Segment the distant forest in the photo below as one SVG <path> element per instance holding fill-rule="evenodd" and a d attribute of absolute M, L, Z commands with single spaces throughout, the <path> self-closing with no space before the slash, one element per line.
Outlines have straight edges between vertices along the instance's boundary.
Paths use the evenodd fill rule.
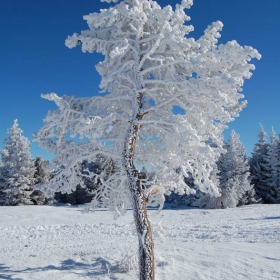
<path fill-rule="evenodd" d="M 272 130 L 268 141 L 267 134 L 261 125 L 257 143 L 254 147 L 251 158 L 246 156 L 244 147 L 237 133 L 233 130 L 228 140 L 224 144 L 224 152 L 220 155 L 211 178 L 219 188 L 220 196 L 215 197 L 201 191 L 196 184 L 196 177 L 191 172 L 183 179 L 186 186 L 186 193 L 180 193 L 172 192 L 165 196 L 165 202 L 170 203 L 172 207 L 187 206 L 205 208 L 229 208 L 255 203 L 280 203 L 280 138 L 276 136 L 276 132 Z M 33 159 L 30 153 L 30 141 L 22 135 L 22 131 L 18 126 L 17 119 L 8 131 L 9 135 L 4 141 L 4 149 L 0 151 L 1 158 L 0 175 L 0 205 L 12 206 L 21 205 L 40 205 L 57 203 L 82 204 L 89 203 L 94 197 L 98 196 L 98 191 L 101 185 L 98 175 L 102 173 L 104 178 L 113 174 L 117 171 L 117 166 L 111 158 L 100 155 L 95 162 L 82 161 L 79 167 L 82 177 L 79 184 L 72 186 L 72 193 L 57 192 L 51 197 L 45 195 L 40 189 L 48 184 L 49 180 L 55 180 L 57 175 L 64 167 L 58 166 L 50 171 L 50 164 L 41 157 Z M 153 181 L 155 174 L 144 166 L 140 172 L 142 182 L 146 185 Z M 86 176 L 92 172 L 97 175 L 92 177 Z M 187 191 L 191 188 L 195 191 Z"/>

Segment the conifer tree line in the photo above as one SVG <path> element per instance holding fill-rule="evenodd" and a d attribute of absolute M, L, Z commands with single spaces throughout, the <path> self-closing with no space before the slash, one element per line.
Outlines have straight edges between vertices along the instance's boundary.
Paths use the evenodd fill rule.
<path fill-rule="evenodd" d="M 269 137 L 261 125 L 257 142 L 250 158 L 246 156 L 245 149 L 237 133 L 232 131 L 230 137 L 224 144 L 224 151 L 220 156 L 212 178 L 219 188 L 220 197 L 214 197 L 199 190 L 195 183 L 196 179 L 194 174 L 189 173 L 185 178 L 186 187 L 192 188 L 196 191 L 190 194 L 172 193 L 166 196 L 166 201 L 175 207 L 184 205 L 205 208 L 222 208 L 235 207 L 255 203 L 280 203 L 280 138 L 272 128 Z M 90 203 L 94 195 L 98 196 L 97 190 L 101 185 L 98 174 L 112 175 L 117 171 L 117 167 L 113 160 L 100 155 L 95 162 L 84 161 L 79 167 L 82 171 L 82 179 L 79 184 L 72 187 L 72 193 L 56 192 L 53 198 L 47 198 L 38 188 L 48 183 L 50 179 L 56 180 L 56 176 L 64 167 L 60 166 L 55 170 L 51 171 L 47 170 L 48 162 L 40 156 L 33 160 L 30 151 L 30 141 L 22 135 L 22 131 L 16 119 L 8 132 L 9 136 L 4 139 L 4 149 L 0 151 L 1 158 L 0 173 L 0 205 L 40 205 L 57 202 L 76 204 Z M 155 175 L 144 166 L 140 172 L 142 180 L 147 186 Z M 87 176 L 93 172 L 95 177 Z"/>
<path fill-rule="evenodd" d="M 9 136 L 4 139 L 4 149 L 0 151 L 1 158 L 0 167 L 0 205 L 14 206 L 19 205 L 37 205 L 50 204 L 56 202 L 76 204 L 81 204 L 90 202 L 93 197 L 92 191 L 99 187 L 100 181 L 95 177 L 90 179 L 87 175 L 88 171 L 92 171 L 96 174 L 109 174 L 115 172 L 116 168 L 113 161 L 100 155 L 94 163 L 85 161 L 79 167 L 84 175 L 79 185 L 73 187 L 71 195 L 63 192 L 56 192 L 53 198 L 46 197 L 43 192 L 39 190 L 41 186 L 47 184 L 52 179 L 56 180 L 55 175 L 61 171 L 64 167 L 60 165 L 56 170 L 48 171 L 48 166 L 49 162 L 45 160 L 40 156 L 33 160 L 30 151 L 30 143 L 28 139 L 22 135 L 23 131 L 19 128 L 18 121 L 14 120 L 12 127 L 7 131 Z"/>

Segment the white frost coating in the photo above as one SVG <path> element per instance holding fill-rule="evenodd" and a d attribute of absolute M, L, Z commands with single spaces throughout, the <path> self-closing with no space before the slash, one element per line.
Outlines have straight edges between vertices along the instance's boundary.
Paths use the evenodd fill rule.
<path fill-rule="evenodd" d="M 156 2 L 148 0 L 125 0 L 112 7 L 84 16 L 90 29 L 67 38 L 66 44 L 70 49 L 80 44 L 83 52 L 97 52 L 104 55 L 104 60 L 95 66 L 102 78 L 100 85 L 101 91 L 110 93 L 102 97 L 80 98 L 68 96 L 59 97 L 53 93 L 44 97 L 57 103 L 58 109 L 47 114 L 45 126 L 34 136 L 40 145 L 57 155 L 53 163 L 63 167 L 47 187 L 48 192 L 68 192 L 78 184 L 83 185 L 83 175 L 100 183 L 91 206 L 92 210 L 101 204 L 115 212 L 115 217 L 124 214 L 127 208 L 132 206 L 139 242 L 140 280 L 154 280 L 154 263 L 152 234 L 146 210 L 147 205 L 164 204 L 164 194 L 173 190 L 179 193 L 190 192 L 190 188 L 184 183 L 184 177 L 191 172 L 194 182 L 203 192 L 218 196 L 219 192 L 212 178 L 216 170 L 216 162 L 221 152 L 223 141 L 222 133 L 227 123 L 235 118 L 247 103 L 238 101 L 244 96 L 240 93 L 245 79 L 250 77 L 254 66 L 248 63 L 251 59 L 260 57 L 257 51 L 249 47 L 241 47 L 235 40 L 222 45 L 217 45 L 223 23 L 218 21 L 209 26 L 198 40 L 188 37 L 193 27 L 184 23 L 190 19 L 183 10 L 192 6 L 192 1 L 184 1 L 173 11 L 171 6 L 161 8 Z M 79 167 L 84 161 L 93 162 L 101 155 L 113 161 L 114 172 L 101 174 L 88 170 L 86 175 L 81 173 Z M 149 181 L 142 180 L 139 171 L 135 168 L 136 163 L 142 165 L 150 165 L 155 176 Z M 185 114 L 179 115 L 174 114 L 174 106 L 180 107 Z M 82 141 L 74 141 L 77 136 Z M 69 135 L 75 139 L 69 140 Z"/>
<path fill-rule="evenodd" d="M 173 10 L 170 6 L 162 8 L 155 2 L 144 0 L 120 2 L 114 6 L 83 17 L 90 28 L 67 38 L 66 44 L 70 49 L 80 44 L 83 52 L 96 52 L 104 54 L 104 60 L 97 64 L 96 68 L 102 78 L 100 87 L 103 92 L 110 92 L 104 97 L 79 98 L 68 96 L 57 97 L 54 93 L 43 97 L 56 102 L 58 109 L 47 114 L 45 126 L 37 133 L 35 139 L 42 146 L 58 156 L 54 160 L 55 165 L 65 165 L 53 183 L 54 191 L 68 191 L 79 182 L 77 175 L 77 167 L 83 160 L 94 161 L 99 154 L 110 157 L 116 163 L 118 172 L 105 178 L 101 178 L 104 186 L 98 194 L 102 204 L 119 214 L 124 213 L 123 209 L 131 206 L 129 183 L 139 178 L 133 163 L 151 166 L 151 170 L 155 175 L 153 180 L 146 184 L 145 194 L 150 194 L 148 201 L 163 203 L 162 198 L 163 189 L 166 193 L 172 190 L 182 193 L 192 191 L 183 182 L 184 176 L 191 172 L 197 185 L 204 191 L 218 196 L 219 192 L 211 178 L 215 163 L 221 153 L 223 141 L 222 133 L 227 123 L 233 120 L 246 105 L 241 92 L 244 80 L 250 78 L 254 66 L 248 62 L 253 58 L 260 58 L 259 52 L 249 46 L 242 47 L 235 40 L 218 45 L 222 23 L 218 21 L 208 26 L 203 36 L 196 40 L 188 35 L 194 28 L 184 22 L 190 19 L 183 10 L 192 6 L 192 1 L 185 0 Z M 173 111 L 174 106 L 180 106 L 186 114 L 176 115 Z M 69 140 L 68 135 L 82 137 L 82 141 Z M 158 186 L 160 192 L 153 194 L 153 186 Z M 92 207 L 99 205 L 97 199 Z M 135 143 L 135 152 L 131 150 Z M 132 163 L 130 155 L 134 156 Z"/>
<path fill-rule="evenodd" d="M 33 204 L 31 195 L 34 189 L 33 185 L 35 180 L 34 177 L 35 169 L 31 154 L 30 153 L 30 143 L 28 139 L 22 135 L 22 130 L 18 126 L 17 120 L 14 120 L 12 127 L 7 131 L 9 135 L 8 137 L 4 139 L 4 149 L 0 150 L 1 160 L 1 168 L 0 170 L 1 184 L 0 188 L 2 192 L 1 201 L 4 205 L 22 205 Z"/>
<path fill-rule="evenodd" d="M 236 207 L 239 202 L 241 205 L 247 202 L 242 200 L 246 198 L 246 194 L 253 192 L 253 185 L 251 185 L 249 177 L 250 176 L 248 159 L 246 157 L 245 149 L 240 140 L 238 134 L 233 130 L 228 140 L 225 144 L 226 153 L 222 154 L 220 158 L 218 163 L 219 169 L 220 185 L 221 191 L 221 197 L 218 198 L 216 204 L 218 208 Z"/>

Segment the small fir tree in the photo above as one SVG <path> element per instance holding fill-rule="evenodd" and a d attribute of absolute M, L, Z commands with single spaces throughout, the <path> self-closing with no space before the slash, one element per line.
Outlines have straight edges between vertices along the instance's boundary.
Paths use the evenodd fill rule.
<path fill-rule="evenodd" d="M 267 135 L 262 125 L 260 125 L 260 132 L 258 136 L 259 137 L 258 141 L 255 145 L 250 162 L 251 181 L 254 186 L 258 198 L 262 200 L 262 202 L 267 203 L 271 203 L 269 196 L 270 188 L 267 183 L 268 179 L 269 168 L 267 165 L 267 160 L 269 145 L 266 139 Z"/>
<path fill-rule="evenodd" d="M 49 162 L 44 160 L 41 156 L 37 157 L 34 162 L 35 171 L 34 175 L 34 179 L 36 187 L 36 191 L 35 189 L 31 196 L 35 203 L 35 204 L 39 204 L 41 205 L 47 203 L 47 200 L 47 199 L 43 193 L 43 192 L 38 189 L 38 187 L 49 182 L 50 179 L 53 178 L 53 174 L 50 173 L 47 169 Z M 48 201 L 49 203 L 51 200 Z"/>
<path fill-rule="evenodd" d="M 217 198 L 217 207 L 220 208 L 236 207 L 237 205 L 241 205 L 246 203 L 247 199 L 246 198 L 247 194 L 253 191 L 253 187 L 250 183 L 250 179 L 249 164 L 248 160 L 245 155 L 245 149 L 240 140 L 238 134 L 233 130 L 225 146 L 226 152 L 220 156 L 220 159 L 218 163 L 220 182 L 221 197 Z"/>
<path fill-rule="evenodd" d="M 264 198 L 266 202 L 276 203 L 279 199 L 279 194 L 278 196 L 280 182 L 279 178 L 280 174 L 280 160 L 279 153 L 280 155 L 279 144 L 279 139 L 277 139 L 274 129 L 272 129 L 270 136 L 270 142 L 268 145 L 268 149 L 267 154 L 264 158 L 264 161 L 263 166 L 265 171 L 265 175 L 266 179 L 265 182 L 267 186 L 267 190 Z"/>
<path fill-rule="evenodd" d="M 277 145 L 278 149 L 277 148 L 278 154 L 278 162 L 277 171 L 278 177 L 277 175 L 278 180 L 277 189 L 276 187 L 277 198 L 276 203 L 280 203 L 280 135 L 278 135 Z"/>
<path fill-rule="evenodd" d="M 9 136 L 4 141 L 4 149 L 0 151 L 1 156 L 3 165 L 2 172 L 3 190 L 5 194 L 5 198 L 3 203 L 6 205 L 18 205 L 35 204 L 31 196 L 33 191 L 34 177 L 35 168 L 31 157 L 30 150 L 30 143 L 26 137 L 22 136 L 22 130 L 18 126 L 17 120 L 15 120 L 12 127 L 8 131 Z"/>
<path fill-rule="evenodd" d="M 44 160 L 40 155 L 38 158 L 37 156 L 34 162 L 35 171 L 34 176 L 35 180 L 35 184 L 45 184 L 54 176 L 48 171 L 47 167 L 49 163 L 49 162 Z"/>

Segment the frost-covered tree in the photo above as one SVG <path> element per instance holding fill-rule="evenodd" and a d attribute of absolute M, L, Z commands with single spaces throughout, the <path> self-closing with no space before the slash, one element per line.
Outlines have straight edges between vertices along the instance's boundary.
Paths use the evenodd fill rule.
<path fill-rule="evenodd" d="M 92 207 L 100 205 L 106 206 L 118 215 L 125 213 L 128 207 L 132 207 L 139 243 L 140 279 L 154 279 L 154 260 L 152 232 L 147 213 L 147 203 L 163 204 L 164 194 L 175 189 L 180 193 L 190 192 L 184 181 L 184 176 L 191 172 L 194 178 L 194 182 L 201 190 L 218 195 L 218 190 L 209 177 L 220 152 L 223 140 L 221 135 L 226 123 L 233 120 L 247 103 L 238 101 L 244 96 L 240 92 L 245 79 L 250 78 L 254 65 L 247 63 L 253 58 L 260 58 L 258 52 L 249 46 L 242 47 L 235 41 L 217 45 L 223 24 L 218 21 L 207 27 L 203 36 L 196 40 L 188 35 L 194 27 L 184 23 L 191 19 L 186 15 L 184 10 L 192 5 L 192 0 L 183 0 L 173 11 L 171 6 L 161 7 L 153 0 L 124 0 L 109 8 L 84 16 L 90 29 L 74 35 L 65 40 L 69 49 L 81 44 L 83 52 L 99 52 L 106 58 L 95 67 L 102 78 L 100 85 L 103 92 L 107 93 L 104 97 L 96 96 L 86 98 L 66 96 L 60 97 L 53 93 L 42 95 L 46 99 L 54 101 L 59 109 L 48 113 L 45 126 L 38 132 L 36 138 L 40 145 L 56 154 L 54 164 L 65 164 L 65 168 L 60 174 L 53 186 L 45 189 L 50 195 L 55 191 L 63 190 L 67 192 L 74 186 L 82 182 L 78 166 L 83 161 L 94 162 L 97 155 L 102 154 L 113 159 L 118 166 L 118 171 L 107 178 L 89 171 L 88 176 L 95 176 L 100 179 L 99 200 L 93 198 Z M 136 164 L 150 166 L 155 175 L 154 180 L 146 185 L 142 180 Z M 174 114 L 176 106 L 182 108 L 183 114 Z M 214 143 L 213 147 L 206 143 Z"/>
<path fill-rule="evenodd" d="M 3 165 L 2 170 L 3 190 L 5 193 L 5 198 L 3 203 L 7 205 L 35 204 L 31 196 L 32 192 L 33 192 L 34 176 L 35 169 L 30 152 L 30 144 L 29 140 L 25 137 L 21 135 L 22 131 L 18 126 L 17 120 L 15 120 L 12 127 L 8 131 L 9 136 L 4 141 L 4 149 L 0 151 L 1 156 Z"/>
<path fill-rule="evenodd" d="M 47 167 L 49 163 L 49 162 L 44 160 L 41 156 L 37 156 L 34 162 L 35 171 L 34 174 L 34 181 L 35 189 L 31 196 L 35 203 L 40 205 L 44 204 L 48 202 L 45 196 L 42 192 L 43 191 L 38 190 L 38 186 L 45 184 L 52 178 L 53 178 L 53 174 L 48 171 Z"/>
<path fill-rule="evenodd" d="M 265 194 L 263 198 L 266 202 L 274 203 L 279 201 L 280 197 L 278 195 L 278 191 L 280 187 L 280 160 L 279 139 L 277 139 L 274 129 L 272 129 L 270 136 L 270 142 L 268 145 L 268 149 L 267 154 L 264 158 L 264 162 L 263 165 L 265 177 L 266 190 Z"/>
<path fill-rule="evenodd" d="M 3 166 L 1 160 L 0 162 L 0 205 L 3 205 L 5 201 L 5 197 L 6 197 L 4 190 L 5 184 L 4 175 L 4 171 Z"/>
<path fill-rule="evenodd" d="M 259 137 L 258 141 L 255 145 L 250 162 L 251 181 L 254 186 L 257 196 L 262 199 L 262 201 L 266 203 L 270 203 L 267 193 L 269 193 L 269 187 L 267 183 L 269 169 L 266 163 L 266 160 L 268 152 L 269 144 L 268 144 L 266 139 L 267 135 L 262 125 L 260 127 L 260 131 L 258 137 Z"/>
<path fill-rule="evenodd" d="M 44 160 L 40 155 L 38 158 L 37 156 L 34 162 L 35 171 L 34 176 L 35 180 L 35 184 L 42 183 L 40 184 L 45 184 L 54 176 L 48 171 L 47 167 L 49 163 L 49 162 Z"/>
<path fill-rule="evenodd" d="M 235 207 L 238 205 L 242 205 L 247 203 L 247 195 L 253 192 L 253 185 L 249 182 L 251 181 L 249 177 L 250 175 L 249 169 L 250 169 L 248 160 L 245 154 L 245 149 L 242 143 L 239 138 L 239 135 L 233 130 L 231 133 L 229 138 L 225 145 L 226 152 L 220 156 L 218 164 L 219 171 L 221 196 L 217 200 L 217 207 L 220 208 Z"/>
<path fill-rule="evenodd" d="M 276 167 L 276 171 L 278 175 L 277 176 L 276 192 L 277 200 L 276 198 L 276 203 L 280 203 L 280 134 L 278 134 L 277 146 L 278 148 L 277 147 L 278 157 L 278 166 Z"/>

